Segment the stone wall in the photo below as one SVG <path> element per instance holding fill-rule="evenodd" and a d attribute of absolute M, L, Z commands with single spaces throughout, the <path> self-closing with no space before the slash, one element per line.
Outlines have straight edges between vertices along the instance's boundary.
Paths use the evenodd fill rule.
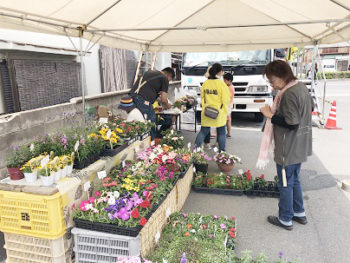
<path fill-rule="evenodd" d="M 0 179 L 7 176 L 7 171 L 5 166 L 5 162 L 8 155 L 11 154 L 15 146 L 26 144 L 32 141 L 35 136 L 44 136 L 68 127 L 69 120 L 82 121 L 82 97 L 77 98 L 73 98 L 69 103 L 60 104 L 52 106 L 0 116 Z M 122 113 L 117 108 L 121 97 L 126 95 L 129 90 L 125 90 L 123 91 L 119 91 L 100 94 L 86 97 L 86 106 L 93 106 L 104 105 L 109 107 L 116 114 Z M 170 84 L 168 97 L 173 101 L 174 88 L 181 83 L 177 82 Z"/>

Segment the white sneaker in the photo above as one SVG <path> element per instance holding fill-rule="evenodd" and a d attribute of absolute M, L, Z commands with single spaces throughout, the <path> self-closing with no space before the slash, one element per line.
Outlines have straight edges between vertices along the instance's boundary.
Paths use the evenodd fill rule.
<path fill-rule="evenodd" d="M 211 143 L 205 143 L 204 146 L 205 151 L 206 150 L 210 150 L 212 148 L 210 144 Z"/>

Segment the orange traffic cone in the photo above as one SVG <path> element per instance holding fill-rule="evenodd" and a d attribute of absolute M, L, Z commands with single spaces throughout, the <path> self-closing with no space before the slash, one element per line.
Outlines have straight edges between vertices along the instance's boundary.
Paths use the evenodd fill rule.
<path fill-rule="evenodd" d="M 337 128 L 336 121 L 336 101 L 333 101 L 330 113 L 325 126 L 326 129 L 342 129 L 338 127 Z"/>

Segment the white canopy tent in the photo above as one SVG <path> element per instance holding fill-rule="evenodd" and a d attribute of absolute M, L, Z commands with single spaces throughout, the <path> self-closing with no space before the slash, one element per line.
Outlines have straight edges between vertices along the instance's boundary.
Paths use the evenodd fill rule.
<path fill-rule="evenodd" d="M 250 49 L 259 49 L 308 45 L 340 42 L 350 39 L 350 0 L 196 0 L 87 0 L 0 0 L 0 27 L 73 36 L 81 36 L 89 40 L 113 47 L 149 51 L 178 51 L 182 52 L 195 51 L 228 51 Z"/>
<path fill-rule="evenodd" d="M 88 39 L 89 44 L 84 51 L 80 40 L 80 56 L 82 64 L 84 55 L 95 42 L 111 47 L 154 52 L 200 52 L 246 50 L 325 44 L 349 41 L 350 37 L 350 0 L 146 0 L 0 0 L 0 28 L 5 28 L 64 35 Z M 82 65 L 82 81 L 83 109 L 85 109 L 85 76 Z"/>

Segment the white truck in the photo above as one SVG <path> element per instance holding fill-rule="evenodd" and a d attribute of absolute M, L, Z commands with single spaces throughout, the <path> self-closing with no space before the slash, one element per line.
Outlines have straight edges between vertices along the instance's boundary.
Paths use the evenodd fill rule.
<path fill-rule="evenodd" d="M 234 78 L 233 83 L 235 90 L 234 106 L 231 112 L 246 112 L 253 113 L 257 122 L 263 121 L 263 115 L 259 112 L 259 108 L 267 104 L 271 105 L 273 101 L 272 90 L 263 76 L 263 71 L 266 64 L 275 59 L 279 59 L 284 58 L 284 49 L 277 49 L 275 50 L 269 49 L 267 50 L 237 51 L 233 52 L 190 53 L 185 53 L 183 59 L 181 86 L 186 93 L 198 95 L 197 117 L 200 116 L 201 109 L 200 104 L 200 92 L 202 84 L 206 80 L 205 76 L 208 66 L 217 63 L 223 64 L 224 72 L 231 72 Z"/>

